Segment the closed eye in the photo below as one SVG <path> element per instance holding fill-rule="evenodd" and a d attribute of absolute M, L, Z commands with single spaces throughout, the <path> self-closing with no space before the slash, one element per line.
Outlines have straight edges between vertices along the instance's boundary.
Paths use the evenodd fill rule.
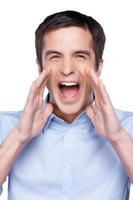
<path fill-rule="evenodd" d="M 86 56 L 83 54 L 80 54 L 76 55 L 76 58 L 86 59 Z"/>
<path fill-rule="evenodd" d="M 49 58 L 52 59 L 57 59 L 61 57 L 58 55 L 53 55 Z"/>

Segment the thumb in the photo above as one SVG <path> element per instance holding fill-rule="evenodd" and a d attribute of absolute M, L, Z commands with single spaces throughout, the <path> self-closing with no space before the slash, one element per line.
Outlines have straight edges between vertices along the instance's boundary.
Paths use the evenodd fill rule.
<path fill-rule="evenodd" d="M 43 114 L 43 120 L 45 124 L 48 118 L 51 114 L 53 111 L 53 105 L 51 103 L 47 103 L 44 109 Z"/>
<path fill-rule="evenodd" d="M 86 108 L 86 112 L 89 117 L 91 120 L 94 126 L 94 119 L 95 113 L 94 109 L 92 105 L 88 105 Z"/>

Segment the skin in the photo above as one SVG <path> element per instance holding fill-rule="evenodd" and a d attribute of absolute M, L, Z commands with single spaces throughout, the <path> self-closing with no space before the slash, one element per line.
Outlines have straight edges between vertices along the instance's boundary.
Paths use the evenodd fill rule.
<path fill-rule="evenodd" d="M 39 78 L 35 81 L 33 83 L 31 88 L 20 120 L 15 130 L 19 133 L 20 140 L 24 141 L 29 140 L 37 135 L 41 131 L 45 124 L 50 114 L 53 112 L 59 117 L 70 123 L 86 108 L 86 112 L 100 136 L 106 138 L 111 142 L 119 141 L 122 136 L 127 134 L 123 128 L 118 120 L 109 96 L 107 92 L 105 87 L 99 77 L 101 73 L 103 62 L 104 61 L 100 59 L 98 71 L 96 71 L 95 60 L 95 54 L 92 47 L 92 37 L 89 31 L 81 28 L 73 27 L 64 28 L 51 32 L 44 36 L 44 45 L 42 57 L 43 71 L 39 73 Z M 58 96 L 56 88 L 57 82 L 59 79 L 64 80 L 70 80 L 69 78 L 73 79 L 80 80 L 82 92 L 79 99 L 76 102 L 67 104 L 68 103 L 61 102 Z M 46 85 L 50 93 L 50 103 L 48 103 L 43 111 L 41 109 L 43 101 L 43 95 Z M 95 96 L 95 111 L 92 103 L 92 96 L 93 92 Z M 83 52 L 89 52 L 89 56 Z"/>
<path fill-rule="evenodd" d="M 62 28 L 55 31 L 52 31 L 44 36 L 44 46 L 42 56 L 42 61 L 43 69 L 46 70 L 49 66 L 51 69 L 50 77 L 47 84 L 48 89 L 50 93 L 50 101 L 54 106 L 54 113 L 59 117 L 70 123 L 84 110 L 86 105 L 92 101 L 92 87 L 90 87 L 90 82 L 87 77 L 86 68 L 89 70 L 92 69 L 96 70 L 95 61 L 95 54 L 92 47 L 92 37 L 89 31 L 78 27 L 71 27 L 67 28 Z M 75 80 L 79 80 L 81 84 L 81 88 L 82 92 L 77 102 L 71 103 L 62 102 L 59 98 L 57 85 L 58 81 L 63 81 Z M 102 58 L 99 63 L 99 67 L 97 72 L 98 77 L 101 73 L 102 65 L 103 63 Z"/>
<path fill-rule="evenodd" d="M 33 138 L 38 135 L 46 123 L 48 118 L 52 112 L 69 123 L 72 123 L 76 116 L 78 116 L 85 108 L 87 114 L 98 133 L 102 138 L 106 138 L 110 143 L 123 163 L 128 175 L 133 183 L 133 140 L 123 128 L 118 120 L 109 96 L 105 87 L 99 77 L 101 73 L 103 63 L 100 59 L 98 71 L 96 71 L 95 60 L 95 55 L 92 46 L 92 38 L 89 31 L 75 27 L 70 27 L 50 32 L 44 36 L 44 45 L 42 59 L 43 71 L 39 73 L 38 79 L 33 82 L 25 105 L 22 114 L 18 123 L 14 130 L 10 132 L 2 145 L 0 145 L 0 185 L 2 185 L 6 178 L 14 162 L 19 154 L 28 142 Z M 67 104 L 59 100 L 57 93 L 56 87 L 58 79 L 69 80 L 69 78 L 77 79 L 81 82 L 82 92 L 80 97 L 76 102 Z M 42 111 L 42 107 L 44 90 L 47 85 L 51 96 L 50 103 L 46 104 L 45 108 Z M 50 54 L 48 55 L 49 50 L 56 51 L 56 56 L 54 53 L 54 59 L 49 59 Z M 95 111 L 92 102 L 92 95 L 93 91 L 95 96 Z M 82 51 L 80 50 L 89 52 L 89 56 L 84 57 L 83 52 L 77 53 L 77 51 Z M 40 72 L 40 66 L 38 67 Z"/>
<path fill-rule="evenodd" d="M 96 71 L 95 58 L 95 54 L 92 47 L 92 37 L 89 31 L 81 28 L 75 27 L 70 27 L 68 28 L 64 28 L 51 32 L 44 36 L 44 46 L 42 56 L 43 72 L 40 71 L 40 67 L 38 63 L 39 75 L 38 79 L 34 81 L 32 85 L 21 117 L 17 126 L 15 130 L 19 133 L 20 140 L 24 141 L 28 141 L 32 138 L 36 136 L 43 128 L 50 114 L 53 112 L 59 117 L 70 123 L 89 105 L 90 106 L 92 101 L 92 97 L 93 91 L 95 94 L 94 85 L 95 84 L 91 84 L 92 80 L 95 81 L 93 76 L 91 81 L 88 75 L 93 70 L 97 78 L 100 76 L 103 64 L 102 58 L 99 63 L 98 71 Z M 58 80 L 79 80 L 81 84 L 81 88 L 82 92 L 79 99 L 74 103 L 65 104 L 64 102 L 61 102 L 58 96 L 56 88 Z M 50 93 L 50 103 L 48 103 L 42 112 L 41 108 L 43 101 L 43 95 L 46 85 Z M 89 109 L 87 109 L 87 113 L 89 116 Z"/>
<path fill-rule="evenodd" d="M 46 122 L 49 115 L 53 112 L 59 117 L 70 123 L 85 109 L 93 124 L 101 136 L 113 139 L 113 135 L 122 129 L 122 128 L 117 118 L 109 96 L 104 86 L 99 78 L 102 68 L 103 60 L 100 61 L 98 71 L 96 71 L 95 60 L 95 54 L 92 47 L 92 37 L 89 31 L 81 28 L 75 27 L 71 27 L 67 28 L 64 28 L 51 32 L 44 36 L 44 45 L 43 52 L 42 56 L 43 72 L 40 72 L 39 78 L 35 81 L 33 83 L 31 88 L 20 120 L 17 127 L 18 132 L 21 132 L 21 135 L 27 137 L 31 138 L 37 135 L 41 130 Z M 60 101 L 57 92 L 57 83 L 59 79 L 62 80 L 80 80 L 82 92 L 79 99 L 74 103 L 70 103 L 68 104 Z M 46 105 L 46 106 L 43 112 L 41 110 L 43 99 L 44 88 L 45 89 L 46 85 L 51 95 L 50 103 Z M 91 103 L 92 101 L 92 93 L 94 93 L 95 97 L 96 112 L 95 112 Z M 90 52 L 86 56 L 85 52 Z"/>

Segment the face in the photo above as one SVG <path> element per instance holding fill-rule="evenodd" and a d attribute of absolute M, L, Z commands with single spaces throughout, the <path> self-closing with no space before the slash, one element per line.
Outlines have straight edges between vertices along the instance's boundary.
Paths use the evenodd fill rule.
<path fill-rule="evenodd" d="M 86 68 L 90 69 L 92 68 L 96 69 L 95 62 L 95 54 L 92 47 L 92 37 L 89 31 L 78 27 L 70 27 L 66 28 L 61 28 L 57 30 L 47 33 L 44 37 L 44 45 L 42 55 L 42 64 L 44 69 L 50 66 L 50 77 L 47 85 L 50 95 L 50 101 L 54 106 L 54 113 L 59 117 L 70 123 L 84 110 L 86 105 L 92 101 L 92 95 L 93 93 L 89 82 L 87 78 L 86 72 Z M 96 73 L 100 76 L 102 61 L 99 65 L 99 69 Z"/>

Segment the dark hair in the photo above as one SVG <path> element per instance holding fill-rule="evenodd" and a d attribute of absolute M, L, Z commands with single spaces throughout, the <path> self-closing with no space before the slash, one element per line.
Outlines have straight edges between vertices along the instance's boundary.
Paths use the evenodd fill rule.
<path fill-rule="evenodd" d="M 91 17 L 76 11 L 67 10 L 69 11 L 64 11 L 52 14 L 52 15 L 46 17 L 43 22 L 39 25 L 35 33 L 35 45 L 36 49 L 37 59 L 40 65 L 42 71 L 42 58 L 43 42 L 43 38 L 45 34 L 51 31 L 56 30 L 60 28 L 69 27 L 74 26 L 83 28 L 89 30 L 92 36 L 93 40 L 93 49 L 95 54 L 96 60 L 96 64 L 97 70 L 99 65 L 99 61 L 102 57 L 105 43 L 106 38 L 102 27 L 96 20 Z"/>

